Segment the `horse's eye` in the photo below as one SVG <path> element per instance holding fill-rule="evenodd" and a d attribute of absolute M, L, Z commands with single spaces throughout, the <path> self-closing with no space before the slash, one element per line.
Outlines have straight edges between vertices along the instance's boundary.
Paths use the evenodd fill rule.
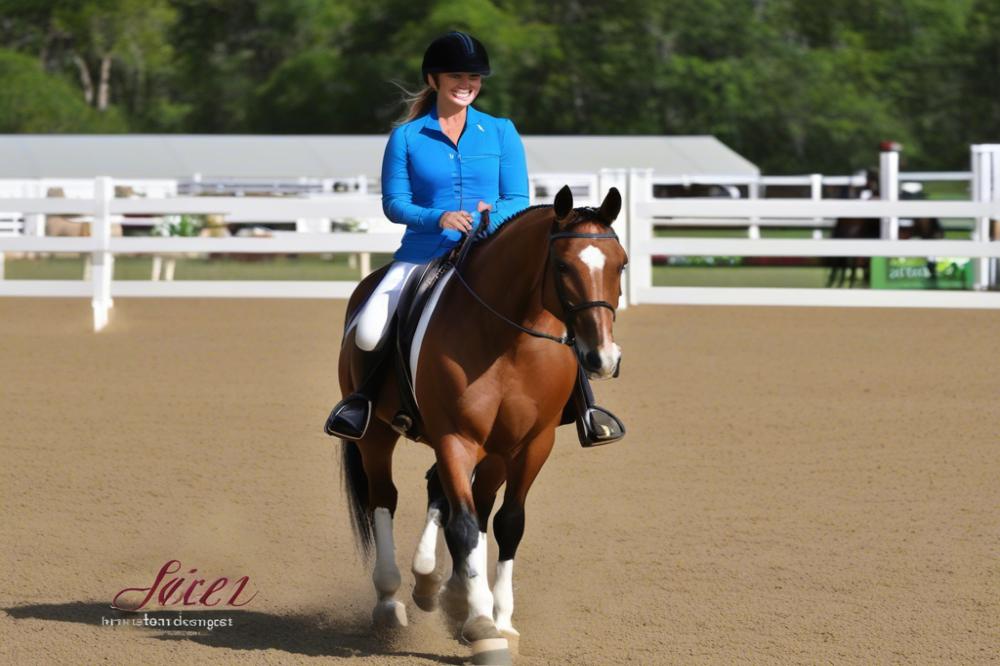
<path fill-rule="evenodd" d="M 556 268 L 558 272 L 563 273 L 567 273 L 569 270 L 569 265 L 564 262 L 560 261 L 556 263 Z"/>

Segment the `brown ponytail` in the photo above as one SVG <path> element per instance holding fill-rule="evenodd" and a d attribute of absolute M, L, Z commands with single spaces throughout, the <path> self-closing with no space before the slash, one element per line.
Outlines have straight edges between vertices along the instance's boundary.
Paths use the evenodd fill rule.
<path fill-rule="evenodd" d="M 397 83 L 395 84 L 403 91 L 403 100 L 407 107 L 405 113 L 392 125 L 395 127 L 411 121 L 427 113 L 433 108 L 436 103 L 437 95 L 436 91 L 429 85 L 425 84 L 422 89 L 416 92 L 411 91 Z"/>

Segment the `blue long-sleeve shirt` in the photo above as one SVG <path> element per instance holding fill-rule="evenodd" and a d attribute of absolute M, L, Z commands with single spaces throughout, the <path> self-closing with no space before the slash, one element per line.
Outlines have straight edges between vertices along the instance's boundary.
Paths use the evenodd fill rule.
<path fill-rule="evenodd" d="M 481 200 L 492 205 L 488 232 L 493 233 L 501 224 L 529 205 L 527 169 L 522 142 L 512 122 L 483 113 L 470 106 L 467 110 L 466 125 L 457 146 L 442 132 L 435 107 L 427 114 L 395 128 L 390 135 L 382 163 L 382 199 L 384 214 L 393 222 L 408 226 L 394 259 L 422 263 L 446 253 L 462 237 L 459 231 L 439 227 L 440 216 L 448 211 L 464 210 L 473 213 L 473 229 L 478 222 L 477 203 Z"/>

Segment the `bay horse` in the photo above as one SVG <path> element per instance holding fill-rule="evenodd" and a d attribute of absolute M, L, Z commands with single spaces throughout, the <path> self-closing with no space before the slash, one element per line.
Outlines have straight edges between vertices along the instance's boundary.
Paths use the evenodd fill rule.
<path fill-rule="evenodd" d="M 564 186 L 552 205 L 530 207 L 507 222 L 491 237 L 473 246 L 465 262 L 435 286 L 436 307 L 425 329 L 413 369 L 413 384 L 423 426 L 419 439 L 433 449 L 436 462 L 429 472 L 426 523 L 411 566 L 416 580 L 412 597 L 420 609 L 433 611 L 438 602 L 460 629 L 460 637 L 471 644 L 474 664 L 508 663 L 520 636 L 513 626 L 513 560 L 525 527 L 525 502 L 529 489 L 552 450 L 556 430 L 581 364 L 592 378 L 608 378 L 614 374 L 622 354 L 611 333 L 627 256 L 611 226 L 623 205 L 619 192 L 612 188 L 599 208 L 574 208 L 570 189 Z M 357 442 L 342 440 L 342 467 L 355 536 L 367 562 L 374 546 L 373 580 L 377 597 L 372 619 L 376 629 L 397 628 L 408 624 L 405 606 L 395 598 L 402 581 L 395 559 L 392 523 L 398 496 L 392 477 L 392 455 L 399 435 L 389 425 L 399 405 L 397 378 L 390 373 L 383 385 L 365 436 Z M 339 381 L 346 396 L 362 381 L 352 329 L 347 330 L 340 355 Z M 487 569 L 487 525 L 498 491 L 506 483 L 502 504 L 492 523 L 499 549 L 494 588 L 489 587 Z M 442 526 L 453 569 L 445 586 L 435 572 L 435 549 Z M 348 322 L 382 276 L 378 272 L 363 280 L 348 302 Z"/>
<path fill-rule="evenodd" d="M 831 257 L 826 260 L 826 265 L 831 268 L 826 287 L 841 287 L 849 274 L 849 288 L 854 288 L 857 270 L 861 269 L 863 282 L 870 283 L 870 273 L 871 259 L 867 257 Z M 881 239 L 881 220 L 877 218 L 837 218 L 831 233 L 831 239 Z M 943 239 L 944 235 L 939 219 L 926 217 L 912 219 L 910 228 L 901 227 L 899 238 Z M 879 199 L 879 182 L 878 171 L 868 170 L 866 174 L 866 188 L 870 199 Z M 928 257 L 926 264 L 932 285 L 937 285 L 936 261 Z M 904 194 L 901 199 L 927 198 L 924 196 L 908 196 Z"/>

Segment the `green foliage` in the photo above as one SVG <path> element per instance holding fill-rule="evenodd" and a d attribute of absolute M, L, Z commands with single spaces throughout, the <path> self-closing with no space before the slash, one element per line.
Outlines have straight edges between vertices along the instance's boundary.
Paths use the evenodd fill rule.
<path fill-rule="evenodd" d="M 961 116 L 966 126 L 980 142 L 1000 143 L 1000 4 L 992 0 L 977 0 L 966 24 L 964 51 L 961 65 L 960 94 L 963 103 Z"/>
<path fill-rule="evenodd" d="M 151 229 L 151 235 L 156 236 L 189 237 L 197 237 L 206 225 L 204 216 L 183 214 L 179 216 L 171 216 L 165 217 Z"/>
<path fill-rule="evenodd" d="M 250 116 L 250 122 L 256 130 L 269 133 L 350 133 L 352 128 L 345 126 L 345 119 L 351 115 L 351 107 L 358 104 L 354 91 L 344 80 L 341 58 L 334 50 L 324 49 L 296 54 L 277 67 L 268 79 L 256 92 L 256 101 Z"/>
<path fill-rule="evenodd" d="M 124 130 L 124 123 L 116 113 L 99 114 L 86 105 L 79 93 L 70 83 L 58 76 L 47 74 L 35 59 L 10 51 L 0 50 L 0 89 L 5 92 L 0 97 L 0 133 L 118 132 Z"/>
<path fill-rule="evenodd" d="M 820 171 L 845 172 L 872 164 L 879 140 L 903 141 L 905 168 L 961 168 L 967 166 L 969 142 L 1000 141 L 1000 3 L 995 0 L 625 0 L 243 0 L 0 0 L 0 47 L 21 53 L 43 66 L 4 65 L 9 82 L 1 105 L 8 128 L 55 127 L 64 132 L 128 127 L 131 131 L 217 133 L 383 133 L 402 112 L 400 88 L 418 89 L 421 56 L 428 41 L 452 28 L 472 32 L 489 47 L 494 68 L 477 106 L 488 112 L 512 118 L 522 132 L 541 134 L 714 134 L 771 173 Z M 99 118 L 71 101 L 73 91 L 104 111 Z M 104 108 L 98 98 L 101 66 L 110 66 Z"/>

